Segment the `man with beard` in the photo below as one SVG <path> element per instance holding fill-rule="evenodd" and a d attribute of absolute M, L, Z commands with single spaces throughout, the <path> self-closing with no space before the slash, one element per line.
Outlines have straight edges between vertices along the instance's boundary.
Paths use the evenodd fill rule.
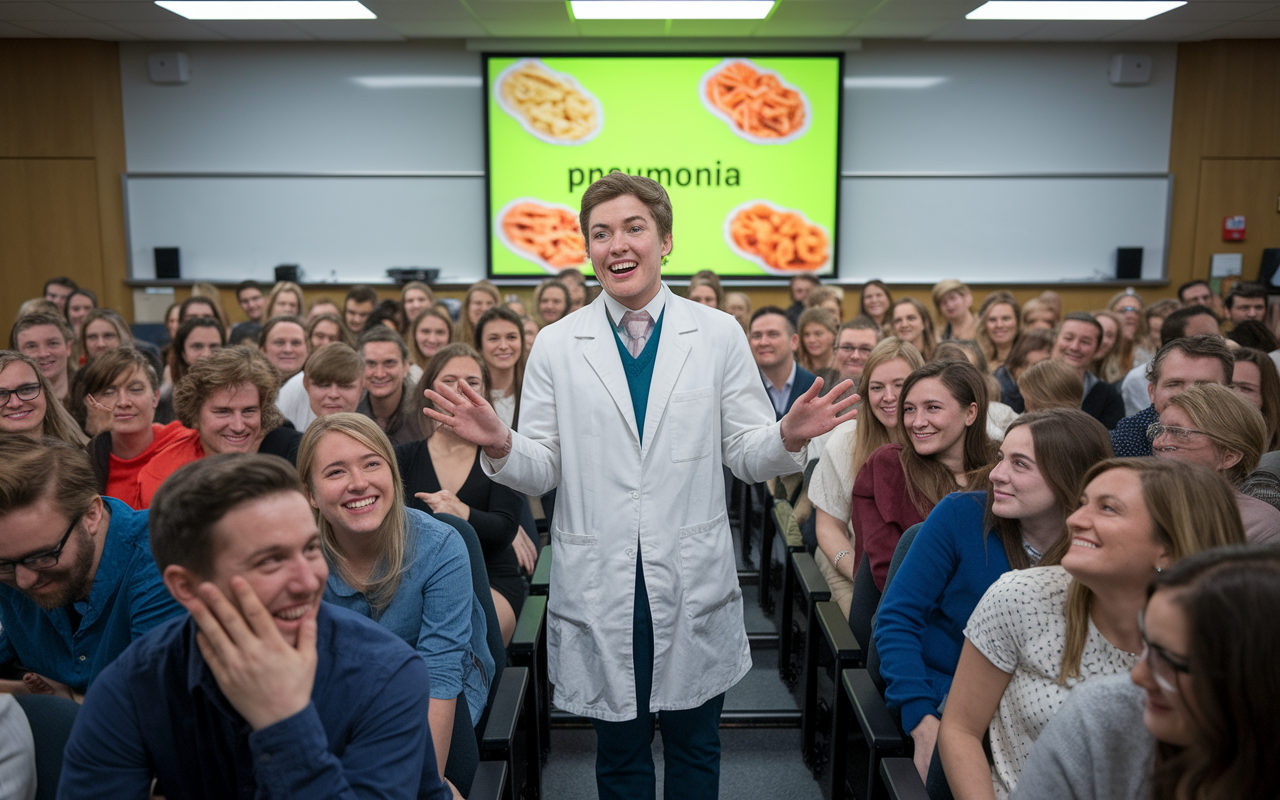
<path fill-rule="evenodd" d="M 149 548 L 147 511 L 135 511 L 116 499 L 101 496 L 86 452 L 50 438 L 40 442 L 17 436 L 0 439 L 0 665 L 14 666 L 24 674 L 21 680 L 0 681 L 0 691 L 54 693 L 79 700 L 99 673 L 135 639 L 183 610 L 165 589 Z"/>

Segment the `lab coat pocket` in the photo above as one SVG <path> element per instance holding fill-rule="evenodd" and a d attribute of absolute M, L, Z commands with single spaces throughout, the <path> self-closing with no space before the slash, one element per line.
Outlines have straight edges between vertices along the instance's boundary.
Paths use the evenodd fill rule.
<path fill-rule="evenodd" d="M 683 597 L 683 606 L 688 617 L 694 619 L 707 615 L 738 599 L 742 595 L 737 580 L 736 567 L 729 544 L 730 534 L 726 511 L 711 520 L 679 529 L 679 543 Z"/>
<path fill-rule="evenodd" d="M 668 415 L 673 462 L 693 461 L 709 456 L 712 451 L 712 434 L 715 427 L 715 407 L 713 401 L 713 388 L 708 387 L 689 391 L 673 393 L 670 400 L 670 409 Z"/>
<path fill-rule="evenodd" d="M 551 585 L 554 589 L 549 596 L 548 613 L 583 629 L 589 629 L 594 620 L 601 605 L 597 602 L 601 568 L 598 550 L 598 537 L 594 535 L 575 534 L 553 527 L 552 534 L 553 551 Z"/>

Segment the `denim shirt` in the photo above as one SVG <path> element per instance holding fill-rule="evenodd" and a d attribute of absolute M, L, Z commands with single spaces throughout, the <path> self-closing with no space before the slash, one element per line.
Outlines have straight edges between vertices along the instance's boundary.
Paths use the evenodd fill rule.
<path fill-rule="evenodd" d="M 159 624 L 186 611 L 174 601 L 165 588 L 150 551 L 147 511 L 136 511 L 117 499 L 102 497 L 110 518 L 103 548 L 88 599 L 74 603 L 75 610 L 82 616 L 78 629 L 73 630 L 65 608 L 44 610 L 12 586 L 0 585 L 0 663 L 17 661 L 22 667 L 84 692 L 98 674 L 135 640 Z"/>
<path fill-rule="evenodd" d="M 332 566 L 323 599 L 373 619 L 416 649 L 428 665 L 431 677 L 431 697 L 447 701 L 465 693 L 473 726 L 481 718 L 488 696 L 488 685 L 496 668 L 486 640 L 487 625 L 482 605 L 474 592 L 467 548 L 456 530 L 420 511 L 406 507 L 406 534 L 404 566 L 396 593 L 386 607 L 376 614 L 364 594 L 350 587 Z"/>

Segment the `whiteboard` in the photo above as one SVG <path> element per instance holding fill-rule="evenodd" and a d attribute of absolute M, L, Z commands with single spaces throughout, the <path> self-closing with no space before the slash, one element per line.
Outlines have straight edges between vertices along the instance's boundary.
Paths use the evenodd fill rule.
<path fill-rule="evenodd" d="M 485 187 L 483 177 L 389 177 L 207 176 L 175 177 L 126 176 L 125 186 L 130 242 L 131 278 L 154 278 L 153 247 L 179 247 L 183 279 L 237 281 L 245 279 L 274 280 L 273 268 L 280 264 L 300 264 L 306 281 L 364 282 L 386 280 L 385 269 L 395 266 L 440 267 L 440 282 L 469 282 L 485 272 Z"/>
<path fill-rule="evenodd" d="M 839 270 L 840 279 L 857 283 L 876 277 L 891 283 L 931 283 L 950 277 L 973 283 L 1036 283 L 1060 281 L 1114 280 L 1116 247 L 1143 247 L 1142 280 L 1163 280 L 1172 182 L 1169 176 L 914 177 L 904 176 L 843 177 L 841 187 Z"/>

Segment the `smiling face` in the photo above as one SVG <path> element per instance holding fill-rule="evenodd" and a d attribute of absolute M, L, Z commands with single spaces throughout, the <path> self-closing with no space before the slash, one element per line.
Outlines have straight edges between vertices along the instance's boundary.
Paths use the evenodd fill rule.
<path fill-rule="evenodd" d="M 920 348 L 921 343 L 920 338 L 924 328 L 924 324 L 918 311 L 913 304 L 904 302 L 897 305 L 893 308 L 892 325 L 895 335 L 899 338 Z"/>
<path fill-rule="evenodd" d="M 862 292 L 862 304 L 866 313 L 877 320 L 881 320 L 889 308 L 889 297 L 879 286 L 867 286 Z"/>
<path fill-rule="evenodd" d="M 406 316 L 410 319 L 414 319 L 424 310 L 432 304 L 426 293 L 418 288 L 410 288 L 404 292 L 403 299 L 403 305 Z"/>
<path fill-rule="evenodd" d="M 766 370 L 790 363 L 794 350 L 798 345 L 798 336 L 790 333 L 788 320 L 784 316 L 774 313 L 766 313 L 756 318 L 751 324 L 749 335 L 750 346 L 757 365 L 761 370 Z"/>
<path fill-rule="evenodd" d="M 482 291 L 475 291 L 470 294 L 470 298 L 467 305 L 467 316 L 472 326 L 476 325 L 482 315 L 496 304 L 494 299 L 488 292 Z"/>
<path fill-rule="evenodd" d="M 1176 434 L 1167 430 L 1162 432 L 1152 442 L 1153 456 L 1172 459 L 1204 466 L 1216 471 L 1227 469 L 1239 461 L 1240 454 L 1227 452 L 1205 433 L 1188 433 L 1198 428 L 1183 409 L 1175 405 L 1168 405 L 1159 415 L 1160 425 L 1183 430 Z"/>
<path fill-rule="evenodd" d="M 265 307 L 265 299 L 261 291 L 255 288 L 246 288 L 238 293 L 237 299 L 242 310 L 251 321 L 260 321 Z"/>
<path fill-rule="evenodd" d="M 117 348 L 121 343 L 119 332 L 109 320 L 100 318 L 88 323 L 85 333 L 85 348 L 87 357 L 93 357 Z"/>
<path fill-rule="evenodd" d="M 976 403 L 964 407 L 955 399 L 942 381 L 936 378 L 926 378 L 917 381 L 903 400 L 902 409 L 904 431 L 915 452 L 922 456 L 963 460 L 964 435 L 966 427 L 975 421 L 978 411 Z"/>
<path fill-rule="evenodd" d="M 1154 523 L 1145 503 L 1138 473 L 1130 469 L 1115 468 L 1098 475 L 1086 486 L 1081 498 L 1081 506 L 1066 520 L 1072 544 L 1060 563 L 1074 578 L 1091 587 L 1102 585 L 1145 586 L 1157 566 L 1162 568 L 1168 564 L 1167 549 L 1156 540 Z"/>
<path fill-rule="evenodd" d="M 93 302 L 88 296 L 81 294 L 76 294 L 68 300 L 67 316 L 68 320 L 74 331 L 78 333 L 85 318 L 95 307 Z"/>
<path fill-rule="evenodd" d="M 0 432 L 9 433 L 26 433 L 38 437 L 43 429 L 43 423 L 47 407 L 43 390 L 31 400 L 24 400 L 12 393 L 20 387 L 39 386 L 38 377 L 30 366 L 21 362 L 14 362 L 5 367 L 0 373 L 0 388 L 11 393 L 7 403 L 0 407 Z"/>
<path fill-rule="evenodd" d="M 183 352 L 183 358 L 187 365 L 191 365 L 210 356 L 223 345 L 217 329 L 209 327 L 198 327 L 191 330 L 184 343 Z"/>
<path fill-rule="evenodd" d="M 1241 361 L 1235 363 L 1231 387 L 1249 400 L 1252 405 L 1261 411 L 1263 407 L 1263 399 L 1261 393 L 1261 371 L 1257 365 L 1247 361 Z"/>
<path fill-rule="evenodd" d="M 588 223 L 588 242 L 590 256 L 597 279 L 608 294 L 630 310 L 639 310 L 657 295 L 661 285 L 661 260 L 670 252 L 672 244 L 671 235 L 659 236 L 657 224 L 647 206 L 633 195 L 623 195 L 597 205 L 592 209 Z"/>
<path fill-rule="evenodd" d="M 995 515 L 1006 519 L 1027 520 L 1058 513 L 1057 503 L 1052 490 L 1041 472 L 1037 461 L 1030 425 L 1020 425 L 1008 431 L 997 455 L 997 461 L 990 474 L 993 491 L 992 511 Z"/>
<path fill-rule="evenodd" d="M 1063 361 L 1082 375 L 1093 361 L 1098 348 L 1098 330 L 1094 325 L 1078 320 L 1065 320 L 1054 343 L 1053 357 Z"/>
<path fill-rule="evenodd" d="M 1118 300 L 1112 310 L 1121 316 L 1122 322 L 1122 333 L 1125 338 L 1131 340 L 1136 337 L 1143 304 L 1135 297 L 1126 297 Z"/>
<path fill-rule="evenodd" d="M 112 410 L 112 432 L 121 435 L 137 434 L 149 430 L 154 421 L 155 411 L 159 398 L 159 389 L 151 387 L 145 372 L 136 367 L 124 371 L 106 388 L 96 394 L 95 399 Z"/>
<path fill-rule="evenodd" d="M 557 321 L 563 317 L 567 310 L 569 301 L 567 293 L 556 285 L 546 286 L 539 297 L 538 308 L 539 313 L 548 324 Z"/>
<path fill-rule="evenodd" d="M 1017 334 L 1017 317 L 1012 306 L 1006 303 L 996 303 L 989 308 L 985 321 L 987 335 L 996 346 L 1002 349 L 1011 345 Z"/>
<path fill-rule="evenodd" d="M 1160 364 L 1159 372 L 1156 381 L 1148 383 L 1149 396 L 1158 414 L 1162 414 L 1168 405 L 1169 400 L 1194 385 L 1211 383 L 1224 384 L 1223 365 L 1216 357 L 1192 357 L 1177 349 L 1168 352 Z"/>
<path fill-rule="evenodd" d="M 68 529 L 72 528 L 61 551 L 56 565 L 47 569 L 33 570 L 19 564 L 12 575 L 5 576 L 0 580 L 28 597 L 39 607 L 46 610 L 63 608 L 88 597 L 96 572 L 98 549 L 91 531 L 96 531 L 102 516 L 103 505 L 101 499 L 95 499 L 88 512 L 76 520 L 66 519 L 48 491 L 38 500 L 24 507 L 17 508 L 0 518 L 0 529 L 4 529 L 4 536 L 0 538 L 0 560 L 17 561 L 55 549 Z"/>
<path fill-rule="evenodd" d="M 363 384 L 359 381 L 347 384 L 333 383 L 320 384 L 314 383 L 304 373 L 303 382 L 312 412 L 319 417 L 341 412 L 354 412 L 359 404 L 363 391 Z"/>
<path fill-rule="evenodd" d="M 1095 355 L 1095 359 L 1105 358 L 1111 351 L 1119 335 L 1119 329 L 1116 323 L 1111 317 L 1104 315 L 1099 315 L 1096 317 L 1103 330 L 1102 340 Z"/>
<path fill-rule="evenodd" d="M 327 344 L 341 340 L 341 332 L 338 326 L 335 322 L 328 320 L 322 320 L 314 325 L 311 335 L 310 344 L 310 351 L 315 351 Z"/>
<path fill-rule="evenodd" d="M 898 424 L 898 408 L 903 384 L 912 371 L 912 367 L 903 359 L 895 359 L 876 366 L 870 375 L 866 402 L 870 405 L 873 415 L 888 429 L 894 429 Z"/>
<path fill-rule="evenodd" d="M 340 543 L 345 538 L 366 537 L 376 532 L 389 512 L 394 498 L 393 466 L 372 449 L 342 432 L 330 431 L 317 442 L 311 476 L 310 503 L 328 521 Z"/>
<path fill-rule="evenodd" d="M 432 315 L 427 315 L 422 318 L 415 329 L 415 340 L 422 355 L 428 358 L 433 357 L 440 347 L 448 344 L 450 336 L 448 327 L 444 321 Z"/>
<path fill-rule="evenodd" d="M 220 389 L 212 393 L 202 405 L 197 425 L 202 445 L 206 455 L 226 453 L 256 453 L 264 434 L 261 429 L 261 405 L 257 387 L 249 382 Z"/>
<path fill-rule="evenodd" d="M 520 327 L 506 320 L 492 318 L 485 326 L 481 338 L 482 356 L 492 373 L 505 373 L 514 369 L 523 351 Z"/>
<path fill-rule="evenodd" d="M 307 355 L 304 330 L 301 325 L 293 322 L 279 322 L 272 327 L 263 348 L 263 353 L 271 365 L 277 369 L 285 380 L 297 373 L 302 367 Z"/>
<path fill-rule="evenodd" d="M 972 297 L 969 292 L 957 289 L 946 294 L 939 303 L 939 309 L 942 314 L 949 322 L 956 323 L 963 321 L 972 304 Z"/>
<path fill-rule="evenodd" d="M 877 343 L 876 331 L 861 329 L 844 329 L 839 332 L 839 338 L 836 350 L 836 366 L 840 373 L 841 379 L 852 379 L 857 385 L 871 353 Z"/>
<path fill-rule="evenodd" d="M 381 398 L 398 397 L 403 390 L 404 381 L 408 373 L 408 361 L 402 357 L 399 345 L 395 342 L 369 341 L 362 346 L 362 354 L 365 364 L 364 383 L 372 398 Z"/>
<path fill-rule="evenodd" d="M 50 381 L 56 384 L 60 378 L 67 373 L 70 350 L 70 342 L 65 339 L 59 328 L 53 325 L 37 325 L 28 328 L 19 333 L 17 337 L 18 350 L 35 361 L 41 373 Z"/>
<path fill-rule="evenodd" d="M 717 298 L 713 288 L 706 285 L 698 285 L 690 289 L 688 295 L 688 299 L 703 305 L 713 308 L 717 308 Z"/>
<path fill-rule="evenodd" d="M 805 327 L 802 337 L 802 341 L 806 351 L 811 357 L 821 360 L 827 358 L 832 354 L 835 342 L 835 336 L 826 326 L 816 323 L 811 323 Z"/>
<path fill-rule="evenodd" d="M 1144 725 L 1158 741 L 1182 747 L 1192 745 L 1195 724 L 1190 702 L 1192 695 L 1192 676 L 1171 668 L 1171 658 L 1186 664 L 1190 647 L 1189 627 L 1185 611 L 1178 601 L 1184 590 L 1162 588 L 1156 590 L 1147 603 L 1143 617 L 1144 634 L 1147 641 L 1145 656 L 1138 661 L 1131 673 L 1133 683 L 1145 690 L 1143 716 Z"/>
<path fill-rule="evenodd" d="M 305 498 L 295 490 L 269 495 L 240 504 L 227 513 L 212 527 L 216 550 L 208 580 L 234 603 L 236 597 L 230 586 L 231 577 L 238 575 L 244 578 L 267 610 L 288 645 L 296 646 L 301 623 L 317 615 L 328 576 L 328 568 L 320 548 L 318 530 Z"/>

